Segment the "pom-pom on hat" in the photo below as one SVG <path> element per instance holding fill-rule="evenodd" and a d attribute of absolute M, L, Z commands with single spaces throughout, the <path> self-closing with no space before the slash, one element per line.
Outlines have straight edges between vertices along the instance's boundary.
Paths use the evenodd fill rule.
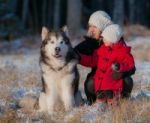
<path fill-rule="evenodd" d="M 123 34 L 123 30 L 122 29 L 119 25 L 115 24 L 114 24 L 107 26 L 104 30 L 101 35 L 103 38 L 104 43 L 105 41 L 113 43 L 115 43 L 119 41 Z"/>

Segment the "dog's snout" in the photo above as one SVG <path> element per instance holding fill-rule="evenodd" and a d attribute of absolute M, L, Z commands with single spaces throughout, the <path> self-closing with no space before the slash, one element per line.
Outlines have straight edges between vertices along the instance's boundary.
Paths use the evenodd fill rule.
<path fill-rule="evenodd" d="M 56 47 L 55 50 L 56 52 L 60 52 L 60 48 L 58 47 Z"/>

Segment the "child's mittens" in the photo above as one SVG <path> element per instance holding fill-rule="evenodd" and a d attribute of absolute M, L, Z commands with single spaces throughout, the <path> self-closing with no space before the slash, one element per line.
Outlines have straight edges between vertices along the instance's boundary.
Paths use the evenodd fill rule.
<path fill-rule="evenodd" d="M 122 73 L 114 71 L 112 71 L 112 77 L 114 80 L 118 80 L 122 78 Z"/>
<path fill-rule="evenodd" d="M 120 65 L 119 63 L 113 63 L 111 67 L 112 67 L 112 78 L 115 80 L 117 80 L 121 78 L 122 77 L 122 73 L 120 71 L 119 73 Z"/>

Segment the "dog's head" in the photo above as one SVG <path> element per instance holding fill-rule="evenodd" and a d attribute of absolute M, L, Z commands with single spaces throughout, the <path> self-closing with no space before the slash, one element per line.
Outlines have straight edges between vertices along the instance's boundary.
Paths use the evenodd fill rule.
<path fill-rule="evenodd" d="M 61 30 L 57 32 L 53 31 L 49 31 L 45 26 L 44 28 L 43 26 L 41 35 L 42 37 L 42 45 L 41 49 L 46 53 L 46 57 L 47 56 L 50 58 L 61 59 L 66 58 L 68 51 L 72 48 L 71 45 L 70 41 L 68 37 L 68 31 L 67 27 L 62 28 Z"/>

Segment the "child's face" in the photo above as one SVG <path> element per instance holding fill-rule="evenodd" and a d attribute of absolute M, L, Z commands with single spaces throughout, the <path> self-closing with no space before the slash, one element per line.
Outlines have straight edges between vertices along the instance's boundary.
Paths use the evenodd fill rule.
<path fill-rule="evenodd" d="M 104 39 L 103 41 L 105 46 L 112 46 L 114 44 L 112 43 L 111 42 Z"/>
<path fill-rule="evenodd" d="M 88 30 L 88 32 L 92 38 L 99 39 L 101 34 L 101 32 L 97 27 L 93 25 L 89 25 Z"/>

